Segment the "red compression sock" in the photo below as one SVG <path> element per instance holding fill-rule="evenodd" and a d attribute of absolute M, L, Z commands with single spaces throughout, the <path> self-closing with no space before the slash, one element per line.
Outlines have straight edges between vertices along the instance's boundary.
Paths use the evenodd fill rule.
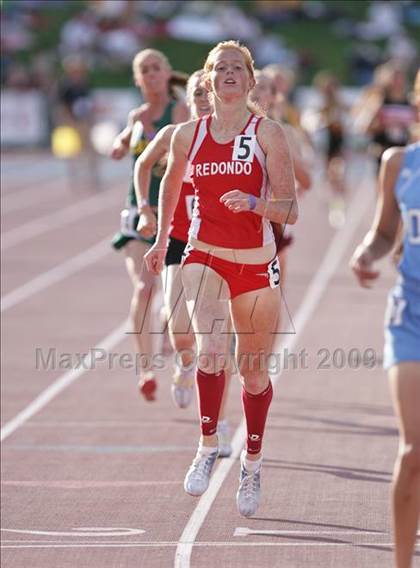
<path fill-rule="evenodd" d="M 267 416 L 269 408 L 273 395 L 272 385 L 270 380 L 268 387 L 258 394 L 252 394 L 246 391 L 244 387 L 242 390 L 242 399 L 247 427 L 247 452 L 250 454 L 256 454 L 261 451 L 263 435 Z"/>
<path fill-rule="evenodd" d="M 208 436 L 216 433 L 219 413 L 225 384 L 225 374 L 223 370 L 216 374 L 208 374 L 197 368 L 196 378 L 198 393 L 200 417 L 201 417 L 201 430 L 203 435 Z"/>

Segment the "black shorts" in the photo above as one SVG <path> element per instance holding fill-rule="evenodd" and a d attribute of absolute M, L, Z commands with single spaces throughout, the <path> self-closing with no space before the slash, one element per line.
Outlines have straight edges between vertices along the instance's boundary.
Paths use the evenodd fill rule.
<path fill-rule="evenodd" d="M 167 251 L 165 259 L 165 265 L 168 266 L 173 265 L 177 265 L 181 264 L 182 258 L 187 243 L 172 237 L 169 237 L 169 242 Z"/>

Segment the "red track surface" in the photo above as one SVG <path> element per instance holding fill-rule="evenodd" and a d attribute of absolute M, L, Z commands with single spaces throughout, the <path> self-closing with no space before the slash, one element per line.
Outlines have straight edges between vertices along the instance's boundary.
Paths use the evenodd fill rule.
<path fill-rule="evenodd" d="M 131 292 L 121 255 L 101 248 L 79 268 L 67 263 L 114 232 L 125 195 L 125 178 L 122 174 L 94 199 L 94 212 L 55 228 L 44 220 L 45 230 L 32 236 L 30 222 L 64 210 L 92 196 L 84 192 L 70 193 L 61 168 L 48 156 L 7 156 L 3 158 L 2 211 L 4 241 L 17 227 L 24 238 L 3 252 L 3 299 L 14 301 L 3 313 L 2 356 L 2 425 L 4 429 L 2 489 L 2 568 L 104 568 L 207 567 L 223 567 L 342 568 L 391 566 L 392 558 L 388 496 L 397 435 L 385 377 L 379 363 L 373 368 L 341 368 L 321 368 L 325 349 L 364 350 L 371 346 L 381 358 L 383 316 L 386 293 L 395 275 L 385 262 L 382 281 L 370 292 L 358 289 L 347 266 L 351 252 L 370 222 L 372 207 L 365 204 L 374 190 L 368 168 L 360 157 L 352 161 L 348 202 L 361 190 L 352 210 L 363 213 L 360 225 L 349 216 L 347 228 L 337 233 L 328 227 L 325 202 L 318 187 L 301 202 L 301 217 L 295 231 L 296 243 L 290 253 L 285 298 L 294 324 L 302 322 L 290 352 L 306 351 L 305 364 L 284 371 L 277 381 L 265 442 L 262 502 L 256 518 L 242 519 L 236 511 L 235 498 L 239 465 L 235 459 L 221 461 L 208 493 L 199 501 L 183 493 L 182 479 L 195 451 L 197 432 L 195 405 L 184 411 L 176 409 L 170 399 L 170 363 L 161 375 L 157 402 L 149 404 L 138 398 L 134 371 L 100 364 L 77 377 L 66 369 L 36 370 L 36 348 L 56 348 L 58 354 L 86 353 L 122 324 L 126 316 Z M 239 382 L 233 379 L 228 411 L 235 430 L 241 420 Z M 117 334 L 111 341 L 111 353 L 132 353 L 131 337 Z M 330 260 L 337 263 L 329 280 L 320 268 L 331 243 Z M 51 385 L 64 376 L 71 382 L 53 397 Z M 37 412 L 31 404 L 42 392 L 52 397 L 41 401 Z M 316 276 L 321 297 L 310 284 Z M 285 313 L 284 328 L 293 328 Z M 29 413 L 13 419 L 29 406 Z M 100 208 L 105 198 L 110 200 L 108 206 Z"/>

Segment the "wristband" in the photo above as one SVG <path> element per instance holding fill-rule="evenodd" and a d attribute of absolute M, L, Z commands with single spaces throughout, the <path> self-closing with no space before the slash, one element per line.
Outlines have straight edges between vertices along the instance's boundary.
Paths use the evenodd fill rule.
<path fill-rule="evenodd" d="M 249 195 L 248 196 L 249 210 L 252 211 L 256 208 L 257 202 L 257 197 L 251 194 Z"/>
<path fill-rule="evenodd" d="M 139 207 L 139 209 L 144 207 L 149 206 L 149 202 L 148 199 L 143 198 L 140 202 Z"/>

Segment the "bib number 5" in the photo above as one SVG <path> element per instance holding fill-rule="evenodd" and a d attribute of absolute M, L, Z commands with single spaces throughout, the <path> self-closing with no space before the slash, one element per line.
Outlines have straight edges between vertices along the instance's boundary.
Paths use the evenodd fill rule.
<path fill-rule="evenodd" d="M 235 137 L 232 159 L 235 161 L 239 160 L 240 161 L 252 162 L 254 158 L 256 139 L 255 135 L 239 135 Z"/>
<path fill-rule="evenodd" d="M 276 257 L 268 266 L 268 270 L 269 283 L 271 288 L 275 288 L 279 286 L 280 284 L 280 267 L 278 258 Z"/>

